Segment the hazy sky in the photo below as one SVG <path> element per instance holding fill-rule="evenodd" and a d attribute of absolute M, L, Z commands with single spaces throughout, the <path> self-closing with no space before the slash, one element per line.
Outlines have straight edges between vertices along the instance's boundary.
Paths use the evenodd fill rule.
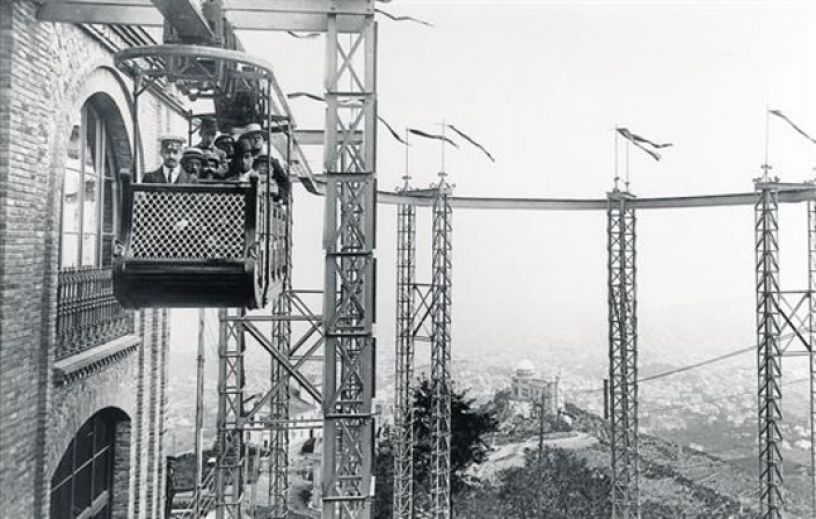
<path fill-rule="evenodd" d="M 659 165 L 634 148 L 631 153 L 632 190 L 641 197 L 748 191 L 764 157 L 765 107 L 779 108 L 816 136 L 816 32 L 816 10 L 809 1 L 539 2 L 397 1 L 377 6 L 394 13 L 411 15 L 433 22 L 433 27 L 379 20 L 379 113 L 399 129 L 408 125 L 432 130 L 444 118 L 483 142 L 498 159 L 494 165 L 470 147 L 448 153 L 448 168 L 459 196 L 604 197 L 614 169 L 613 127 L 619 124 L 654 140 L 674 142 Z M 453 357 L 497 349 L 506 357 L 550 353 L 542 347 L 606 358 L 606 219 L 604 213 L 457 211 L 454 217 Z M 746 346 L 754 342 L 753 211 L 747 208 L 639 212 L 638 280 L 642 361 L 666 360 L 680 362 Z M 283 35 L 246 33 L 241 36 L 248 50 L 272 62 L 285 91 L 322 92 L 324 39 L 300 40 Z M 295 191 L 295 285 L 320 288 L 323 282 L 323 252 L 320 248 L 323 200 Z M 395 207 L 380 205 L 378 216 L 378 333 L 382 349 L 393 345 Z M 783 181 L 800 181 L 815 176 L 816 148 L 776 120 L 770 122 L 770 162 Z M 805 207 L 798 205 L 782 211 L 782 279 L 788 288 L 802 288 L 805 278 Z M 404 149 L 382 129 L 379 136 L 378 175 L 381 190 L 396 187 L 405 167 Z M 409 156 L 416 185 L 428 185 L 440 167 L 437 143 L 415 141 Z M 323 106 L 305 99 L 291 101 L 301 129 L 323 127 Z M 430 278 L 430 232 L 428 210 L 420 210 L 420 277 Z M 322 170 L 319 152 L 311 167 Z"/>

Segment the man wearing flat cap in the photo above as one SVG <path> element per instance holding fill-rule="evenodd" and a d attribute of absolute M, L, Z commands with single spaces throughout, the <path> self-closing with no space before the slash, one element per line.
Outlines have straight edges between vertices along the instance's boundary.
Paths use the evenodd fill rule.
<path fill-rule="evenodd" d="M 196 182 L 184 170 L 180 164 L 184 142 L 183 137 L 171 135 L 166 135 L 159 138 L 160 146 L 160 154 L 162 158 L 162 166 L 155 171 L 147 172 L 143 175 L 142 183 L 164 183 L 179 184 Z"/>

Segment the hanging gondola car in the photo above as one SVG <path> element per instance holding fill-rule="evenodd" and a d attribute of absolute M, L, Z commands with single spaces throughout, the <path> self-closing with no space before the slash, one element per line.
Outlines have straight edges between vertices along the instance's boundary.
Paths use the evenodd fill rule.
<path fill-rule="evenodd" d="M 279 287 L 287 256 L 281 249 L 287 244 L 286 206 L 273 200 L 274 181 L 268 173 L 251 176 L 248 181 L 201 182 L 194 184 L 143 184 L 135 182 L 141 165 L 134 163 L 130 173 L 122 175 L 121 215 L 113 261 L 114 292 L 121 304 L 128 308 L 161 307 L 262 307 Z M 283 114 L 273 113 L 272 92 L 280 97 L 270 66 L 242 52 L 210 47 L 186 45 L 158 45 L 122 50 L 114 56 L 117 66 L 135 75 L 133 133 L 138 137 L 138 96 L 150 82 L 169 81 L 192 100 L 212 98 L 219 129 L 251 123 L 261 124 L 268 142 L 274 121 L 280 121 Z"/>

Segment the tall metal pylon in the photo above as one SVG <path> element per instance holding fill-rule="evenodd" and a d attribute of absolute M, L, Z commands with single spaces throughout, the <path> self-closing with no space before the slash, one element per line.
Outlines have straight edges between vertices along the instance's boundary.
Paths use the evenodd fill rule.
<path fill-rule="evenodd" d="M 616 190 L 608 194 L 608 294 L 609 316 L 609 408 L 612 486 L 612 518 L 640 518 L 638 428 L 637 298 L 636 293 L 636 223 L 635 209 L 627 202 L 635 198 L 629 193 Z"/>
<path fill-rule="evenodd" d="M 242 412 L 244 400 L 245 374 L 244 369 L 245 339 L 239 323 L 228 318 L 243 314 L 243 311 L 232 309 L 219 309 L 219 364 L 217 426 L 216 461 L 216 519 L 242 519 L 244 447 Z"/>
<path fill-rule="evenodd" d="M 273 393 L 269 406 L 270 413 L 269 478 L 268 496 L 270 509 L 270 519 L 286 519 L 288 512 L 288 462 L 289 448 L 288 433 L 289 409 L 289 384 L 290 376 L 282 364 L 273 356 L 271 360 L 271 387 L 278 389 Z M 289 358 L 292 332 L 290 320 L 283 318 L 292 316 L 292 307 L 290 293 L 292 286 L 291 282 L 292 256 L 292 198 L 290 194 L 287 206 L 278 209 L 285 212 L 285 242 L 280 253 L 287 255 L 286 267 L 282 275 L 282 291 L 273 303 L 273 315 L 281 319 L 272 322 L 272 346 L 285 357 Z"/>
<path fill-rule="evenodd" d="M 400 204 L 397 209 L 397 254 L 396 265 L 397 271 L 396 294 L 396 332 L 394 426 L 393 442 L 394 446 L 394 477 L 393 518 L 398 519 L 413 519 L 413 449 L 414 437 L 412 385 L 414 369 L 414 308 L 416 236 L 416 211 L 414 205 Z M 397 192 L 406 192 L 410 190 L 409 177 L 405 176 L 405 186 Z"/>
<path fill-rule="evenodd" d="M 761 517 L 773 519 L 781 517 L 783 506 L 781 491 L 782 479 L 781 433 L 780 428 L 781 416 L 780 314 L 778 215 L 778 188 L 775 183 L 764 180 L 756 182 L 757 200 L 755 207 L 755 243 L 758 386 L 760 505 Z"/>
<path fill-rule="evenodd" d="M 810 349 L 808 358 L 809 362 L 809 393 L 810 415 L 810 471 L 811 513 L 816 517 L 816 298 L 813 293 L 816 289 L 816 201 L 810 199 L 807 203 L 808 223 L 808 289 L 810 293 L 809 308 L 809 320 L 808 318 Z"/>
<path fill-rule="evenodd" d="M 323 247 L 325 251 L 324 316 L 325 349 L 323 386 L 323 406 L 324 428 L 322 467 L 322 515 L 323 519 L 346 518 L 370 518 L 371 512 L 373 442 L 374 421 L 372 411 L 374 384 L 375 263 L 376 139 L 376 25 L 373 6 L 364 16 L 364 22 L 359 32 L 340 34 L 337 11 L 327 14 L 325 97 L 327 103 L 324 158 L 326 178 L 326 204 Z"/>
<path fill-rule="evenodd" d="M 446 182 L 444 173 L 440 173 L 440 180 L 433 206 L 433 215 L 432 306 L 431 378 L 432 390 L 431 402 L 432 410 L 431 494 L 431 517 L 435 519 L 447 519 L 451 517 L 451 375 L 451 285 L 452 264 L 451 260 L 452 246 L 452 213 L 449 197 L 452 187 Z"/>
<path fill-rule="evenodd" d="M 808 339 L 810 343 L 810 351 L 808 357 L 808 370 L 810 382 L 809 390 L 810 394 L 810 508 L 812 516 L 816 516 L 816 298 L 813 293 L 816 289 L 816 201 L 809 199 L 807 204 L 808 220 L 808 290 L 810 294 L 810 300 L 808 320 L 809 329 Z"/>

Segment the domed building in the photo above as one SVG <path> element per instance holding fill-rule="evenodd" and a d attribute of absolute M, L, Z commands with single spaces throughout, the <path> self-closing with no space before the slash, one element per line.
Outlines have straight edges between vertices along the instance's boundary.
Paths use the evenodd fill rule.
<path fill-rule="evenodd" d="M 519 362 L 511 379 L 511 398 L 517 401 L 535 404 L 542 404 L 547 414 L 557 415 L 563 404 L 559 395 L 559 380 L 557 376 L 553 381 L 537 377 L 535 366 L 531 361 L 524 359 Z"/>

